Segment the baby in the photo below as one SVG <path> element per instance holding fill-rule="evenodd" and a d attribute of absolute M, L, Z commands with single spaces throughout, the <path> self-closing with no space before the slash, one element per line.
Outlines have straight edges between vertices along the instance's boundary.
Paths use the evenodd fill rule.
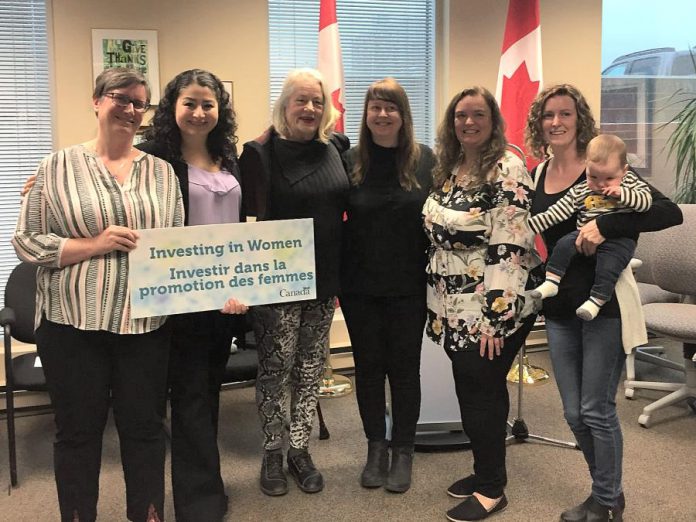
<path fill-rule="evenodd" d="M 577 230 L 562 237 L 557 243 L 547 263 L 545 281 L 531 293 L 532 297 L 543 298 L 555 296 L 558 292 L 558 285 L 573 257 L 578 254 L 575 243 L 581 227 L 601 215 L 614 212 L 646 212 L 653 203 L 649 186 L 628 169 L 625 143 L 618 137 L 611 135 L 599 135 L 589 142 L 586 152 L 586 180 L 571 187 L 565 196 L 545 211 L 530 218 L 529 223 L 532 230 L 539 233 L 566 220 L 577 212 Z M 577 316 L 588 321 L 595 318 L 604 304 L 611 298 L 616 282 L 635 252 L 636 241 L 630 238 L 605 239 L 597 248 L 595 278 L 589 297 L 576 311 Z"/>

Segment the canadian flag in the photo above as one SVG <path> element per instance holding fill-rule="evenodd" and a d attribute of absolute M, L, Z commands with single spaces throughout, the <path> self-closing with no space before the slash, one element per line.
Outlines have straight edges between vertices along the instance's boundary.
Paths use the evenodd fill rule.
<path fill-rule="evenodd" d="M 343 120 L 345 98 L 344 93 L 344 83 L 342 57 L 336 12 L 336 0 L 321 0 L 320 5 L 318 55 L 318 69 L 324 77 L 332 97 L 332 103 L 335 109 L 339 111 L 340 117 L 335 124 L 335 131 L 344 132 L 344 118 Z"/>
<path fill-rule="evenodd" d="M 524 150 L 524 130 L 527 116 L 531 103 L 542 87 L 542 67 L 539 0 L 509 0 L 508 10 L 496 89 L 496 97 L 507 125 L 506 137 L 510 143 Z"/>

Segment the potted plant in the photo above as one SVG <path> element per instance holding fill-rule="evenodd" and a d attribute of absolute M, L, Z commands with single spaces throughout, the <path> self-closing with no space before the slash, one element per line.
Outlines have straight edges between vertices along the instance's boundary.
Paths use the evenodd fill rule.
<path fill-rule="evenodd" d="M 678 111 L 663 127 L 673 124 L 677 125 L 667 141 L 668 157 L 673 157 L 676 163 L 675 184 L 675 202 L 692 204 L 696 202 L 696 92 L 687 92 L 681 89 L 673 95 L 675 104 L 683 105 Z M 692 49 L 690 53 L 696 71 L 696 58 Z"/>

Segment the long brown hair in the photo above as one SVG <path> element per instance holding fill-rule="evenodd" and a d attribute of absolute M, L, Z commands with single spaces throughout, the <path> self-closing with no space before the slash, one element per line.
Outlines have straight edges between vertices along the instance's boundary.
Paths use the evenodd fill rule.
<path fill-rule="evenodd" d="M 435 149 L 437 162 L 434 171 L 434 188 L 440 188 L 451 174 L 454 167 L 465 160 L 464 152 L 456 135 L 454 120 L 456 106 L 464 97 L 479 95 L 483 97 L 491 112 L 492 124 L 492 132 L 488 142 L 483 146 L 470 176 L 480 184 L 485 183 L 496 164 L 505 153 L 507 142 L 505 135 L 505 123 L 495 98 L 488 90 L 480 86 L 475 86 L 463 90 L 454 96 L 448 106 L 438 130 Z"/>
<path fill-rule="evenodd" d="M 525 145 L 528 152 L 538 159 L 545 159 L 549 156 L 548 151 L 548 145 L 545 140 L 542 127 L 543 121 L 543 112 L 549 99 L 556 96 L 569 96 L 574 102 L 577 115 L 576 144 L 577 154 L 583 157 L 588 144 L 598 133 L 594 117 L 587 101 L 580 91 L 571 84 L 558 84 L 545 89 L 537 95 L 530 108 L 525 129 Z"/>
<path fill-rule="evenodd" d="M 415 140 L 412 115 L 407 95 L 402 86 L 393 78 L 386 78 L 372 83 L 366 92 L 358 145 L 358 153 L 354 167 L 350 174 L 352 183 L 357 186 L 362 183 L 367 169 L 370 163 L 370 153 L 371 147 L 374 143 L 371 132 L 366 124 L 369 102 L 375 100 L 390 102 L 396 105 L 402 120 L 402 124 L 397 139 L 396 164 L 401 187 L 409 191 L 420 186 L 416 177 L 416 171 L 420 155 L 420 148 Z"/>

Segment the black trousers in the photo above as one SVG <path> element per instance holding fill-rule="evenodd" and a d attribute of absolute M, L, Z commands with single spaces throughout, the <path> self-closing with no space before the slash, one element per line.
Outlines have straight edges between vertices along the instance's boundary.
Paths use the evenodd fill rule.
<path fill-rule="evenodd" d="M 36 332 L 37 347 L 45 374 L 50 397 L 54 408 L 57 431 L 54 446 L 54 467 L 62 522 L 71 522 L 76 511 L 81 522 L 96 521 L 103 432 L 111 403 L 118 433 L 126 488 L 127 518 L 132 521 L 146 521 L 149 505 L 153 506 L 162 521 L 164 497 L 165 437 L 161 414 L 166 395 L 166 379 L 170 340 L 170 328 L 168 324 L 148 334 L 122 335 L 101 331 L 83 331 L 70 326 L 53 323 L 44 318 Z"/>
<path fill-rule="evenodd" d="M 474 462 L 474 473 L 476 477 L 476 491 L 489 498 L 497 498 L 501 496 L 507 483 L 506 466 L 506 424 L 509 412 L 509 398 L 506 377 L 517 354 L 534 324 L 535 317 L 529 317 L 515 333 L 505 339 L 501 355 L 491 360 L 487 357 L 481 357 L 478 350 L 474 351 L 447 352 L 452 364 L 456 392 L 461 412 L 463 429 L 470 438 Z"/>
<path fill-rule="evenodd" d="M 420 360 L 424 325 L 426 317 L 426 295 L 416 296 L 380 297 L 360 295 L 344 295 L 340 301 L 350 336 L 355 364 L 356 395 L 366 437 L 372 441 L 385 440 L 385 378 L 388 377 L 391 393 L 393 425 L 391 439 L 392 445 L 413 445 L 416 427 L 420 411 L 421 392 L 420 387 Z"/>
<path fill-rule="evenodd" d="M 224 314 L 216 311 L 176 315 L 169 319 L 173 328 L 172 347 L 169 370 L 169 378 L 171 413 L 171 462 L 173 494 L 176 520 L 180 522 L 213 522 L 222 520 L 226 506 L 225 492 L 220 470 L 220 461 L 217 438 L 220 390 L 233 336 L 243 339 L 243 334 L 240 330 L 241 318 Z"/>

